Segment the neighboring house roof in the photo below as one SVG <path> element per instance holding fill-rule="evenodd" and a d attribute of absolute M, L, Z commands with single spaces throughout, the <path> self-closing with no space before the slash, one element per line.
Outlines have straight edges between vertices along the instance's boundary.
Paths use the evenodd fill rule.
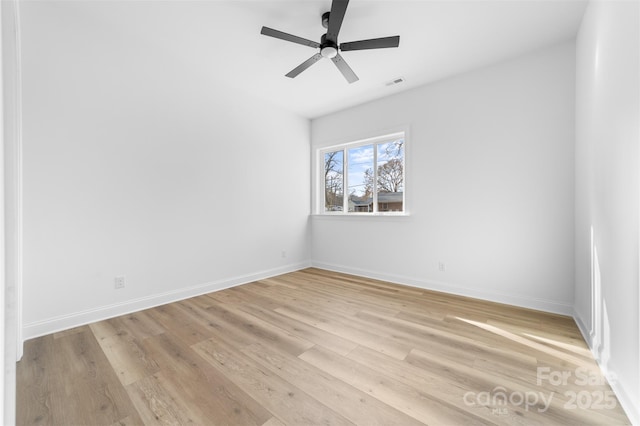
<path fill-rule="evenodd" d="M 399 203 L 403 202 L 403 192 L 390 192 L 388 193 L 378 193 L 378 203 Z M 356 206 L 366 206 L 372 204 L 373 200 L 371 197 L 365 200 L 361 200 L 352 198 L 349 199 L 349 202 L 352 202 Z"/>
<path fill-rule="evenodd" d="M 387 193 L 378 193 L 378 202 L 381 203 L 398 203 L 403 202 L 403 193 L 401 192 L 391 192 Z"/>
<path fill-rule="evenodd" d="M 372 203 L 372 199 L 370 198 L 366 200 L 351 199 L 349 200 L 353 205 L 358 206 L 366 206 Z"/>

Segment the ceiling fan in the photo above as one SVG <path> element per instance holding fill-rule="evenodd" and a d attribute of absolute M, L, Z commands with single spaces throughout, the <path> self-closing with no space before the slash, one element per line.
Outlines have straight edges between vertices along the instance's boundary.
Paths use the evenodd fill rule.
<path fill-rule="evenodd" d="M 330 58 L 348 82 L 352 83 L 358 80 L 357 76 L 342 57 L 339 52 L 370 49 L 391 48 L 399 46 L 400 36 L 394 36 L 343 43 L 338 44 L 338 36 L 346 11 L 349 0 L 333 0 L 330 12 L 325 12 L 322 16 L 322 26 L 327 29 L 327 33 L 321 36 L 320 43 L 263 26 L 260 34 L 311 47 L 315 49 L 319 47 L 320 51 L 286 74 L 287 77 L 294 78 L 321 59 Z"/>

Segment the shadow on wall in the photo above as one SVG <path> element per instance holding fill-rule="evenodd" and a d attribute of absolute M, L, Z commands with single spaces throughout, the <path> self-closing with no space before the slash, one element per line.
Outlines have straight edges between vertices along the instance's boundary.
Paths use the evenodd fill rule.
<path fill-rule="evenodd" d="M 602 297 L 601 277 L 601 273 L 597 247 L 595 243 L 593 226 L 591 226 L 590 234 L 591 244 L 591 327 L 590 331 L 593 351 L 597 361 L 606 374 L 608 371 L 607 365 L 610 359 L 610 328 L 606 300 Z"/>

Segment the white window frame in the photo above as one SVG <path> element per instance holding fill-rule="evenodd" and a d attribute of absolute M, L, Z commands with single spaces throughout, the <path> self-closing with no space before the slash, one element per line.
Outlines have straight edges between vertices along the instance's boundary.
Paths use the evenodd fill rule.
<path fill-rule="evenodd" d="M 317 157 L 318 171 L 316 174 L 318 181 L 318 196 L 317 210 L 316 214 L 324 216 L 356 216 L 363 217 L 396 216 L 408 216 L 407 201 L 407 155 L 408 151 L 407 147 L 408 143 L 407 131 L 403 130 L 395 132 L 351 142 L 343 143 L 321 148 L 317 150 Z M 403 156 L 402 160 L 403 172 L 403 211 L 388 211 L 382 212 L 378 211 L 378 194 L 377 185 L 378 173 L 377 169 L 378 145 L 399 138 L 403 138 Z M 374 145 L 373 154 L 374 190 L 372 196 L 373 212 L 348 212 L 348 202 L 349 198 L 348 191 L 348 150 L 354 148 L 369 145 Z M 342 211 L 325 211 L 325 185 L 323 172 L 325 167 L 324 160 L 325 154 L 336 151 L 343 151 L 343 200 Z"/>

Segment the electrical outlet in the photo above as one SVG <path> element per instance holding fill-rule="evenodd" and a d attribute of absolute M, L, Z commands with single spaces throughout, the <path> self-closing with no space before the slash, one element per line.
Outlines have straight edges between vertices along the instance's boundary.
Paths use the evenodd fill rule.
<path fill-rule="evenodd" d="M 121 289 L 125 287 L 125 277 L 123 276 L 116 276 L 114 280 L 114 288 L 117 289 Z"/>
<path fill-rule="evenodd" d="M 287 252 L 284 250 L 281 251 L 281 256 L 282 258 L 286 258 L 287 256 Z"/>
<path fill-rule="evenodd" d="M 446 268 L 446 266 L 444 262 L 440 261 L 438 263 L 438 268 L 439 272 L 445 272 Z"/>

